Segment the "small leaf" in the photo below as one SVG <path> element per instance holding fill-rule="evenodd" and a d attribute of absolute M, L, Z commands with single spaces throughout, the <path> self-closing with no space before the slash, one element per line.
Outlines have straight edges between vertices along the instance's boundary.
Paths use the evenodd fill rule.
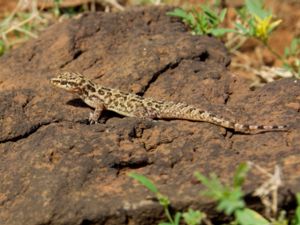
<path fill-rule="evenodd" d="M 170 201 L 168 197 L 164 195 L 160 194 L 162 193 L 157 193 L 157 197 L 160 204 L 161 205 L 164 207 L 168 207 L 170 205 Z"/>
<path fill-rule="evenodd" d="M 181 18 L 186 18 L 188 14 L 187 13 L 185 10 L 178 8 L 177 7 L 174 11 L 168 12 L 167 13 L 168 16 L 180 17 Z"/>
<path fill-rule="evenodd" d="M 297 202 L 297 206 L 294 217 L 292 223 L 292 225 L 300 225 L 300 193 L 297 193 L 296 196 Z"/>
<path fill-rule="evenodd" d="M 175 214 L 174 225 L 179 225 L 181 216 L 181 214 L 182 213 L 178 212 Z"/>
<path fill-rule="evenodd" d="M 221 22 L 223 22 L 227 13 L 227 8 L 226 8 L 222 10 L 219 17 Z"/>
<path fill-rule="evenodd" d="M 269 16 L 270 14 L 270 13 L 264 10 L 263 7 L 263 2 L 260 0 L 246 0 L 245 5 L 246 3 L 246 7 L 250 14 L 254 15 L 252 16 L 257 16 L 262 19 Z"/>
<path fill-rule="evenodd" d="M 272 32 L 273 30 L 277 28 L 282 21 L 283 20 L 277 20 L 273 22 L 269 25 L 268 33 Z"/>
<path fill-rule="evenodd" d="M 227 33 L 234 32 L 236 31 L 234 29 L 222 28 L 215 28 L 210 31 L 210 32 L 213 36 L 220 37 Z"/>
<path fill-rule="evenodd" d="M 241 31 L 243 35 L 247 35 L 249 32 L 247 28 L 242 25 L 242 24 L 237 22 L 236 24 L 235 22 L 235 26 L 239 32 L 240 31 Z"/>
<path fill-rule="evenodd" d="M 183 213 L 183 217 L 186 224 L 189 225 L 194 225 L 201 224 L 201 221 L 206 217 L 205 213 L 202 212 L 198 210 L 195 211 L 191 209 L 189 209 L 188 212 Z"/>
<path fill-rule="evenodd" d="M 200 6 L 203 11 L 206 16 L 207 14 L 207 16 L 210 20 L 211 21 L 218 21 L 218 17 L 217 13 L 216 13 L 208 7 L 204 5 L 202 5 Z"/>
<path fill-rule="evenodd" d="M 243 195 L 244 195 L 241 189 L 242 188 L 234 188 L 231 190 L 228 186 L 227 190 L 223 192 L 223 194 L 222 198 L 219 199 L 219 202 L 217 206 L 217 210 L 219 211 L 223 211 L 226 215 L 230 215 L 237 210 L 241 209 L 245 207 L 245 204 L 243 199 Z"/>
<path fill-rule="evenodd" d="M 298 46 L 299 39 L 295 38 L 291 41 L 291 43 L 290 47 L 292 52 L 295 52 Z"/>
<path fill-rule="evenodd" d="M 270 225 L 271 223 L 262 216 L 253 210 L 252 210 L 248 208 L 244 208 L 246 209 L 238 210 L 235 212 L 235 216 L 237 221 L 240 225 Z"/>
<path fill-rule="evenodd" d="M 193 29 L 196 23 L 196 20 L 193 14 L 192 13 L 188 13 L 186 17 L 185 19 L 184 17 L 183 21 L 186 23 Z"/>
<path fill-rule="evenodd" d="M 211 173 L 209 178 L 206 177 L 199 172 L 196 172 L 195 175 L 198 180 L 206 187 L 206 190 L 202 192 L 202 194 L 212 198 L 215 200 L 219 200 L 223 195 L 224 187 L 223 185 L 215 174 Z"/>
<path fill-rule="evenodd" d="M 6 46 L 3 40 L 0 39 L 0 56 L 4 54 L 6 50 Z"/>
<path fill-rule="evenodd" d="M 236 170 L 234 177 L 233 184 L 234 187 L 238 187 L 242 185 L 243 184 L 247 174 L 250 168 L 249 167 L 247 163 L 241 163 Z"/>
<path fill-rule="evenodd" d="M 240 8 L 236 8 L 235 11 L 240 18 L 244 21 L 245 21 L 248 15 L 247 10 L 248 9 L 244 6 Z"/>
<path fill-rule="evenodd" d="M 128 176 L 136 180 L 142 184 L 146 187 L 151 191 L 152 191 L 152 192 L 157 194 L 158 193 L 158 189 L 157 188 L 152 181 L 145 177 L 145 176 L 135 173 L 130 173 Z"/>
<path fill-rule="evenodd" d="M 284 55 L 285 57 L 289 57 L 290 55 L 290 50 L 287 46 L 284 50 Z"/>

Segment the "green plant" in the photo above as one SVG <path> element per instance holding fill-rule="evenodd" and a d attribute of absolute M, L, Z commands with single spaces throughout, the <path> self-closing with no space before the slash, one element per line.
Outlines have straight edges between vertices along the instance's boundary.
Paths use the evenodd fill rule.
<path fill-rule="evenodd" d="M 183 213 L 182 216 L 186 224 L 191 225 L 196 225 L 202 223 L 200 222 L 206 218 L 206 214 L 198 210 L 189 209 L 188 211 Z"/>
<path fill-rule="evenodd" d="M 217 205 L 217 210 L 229 216 L 233 216 L 234 220 L 229 224 L 234 225 L 286 225 L 290 224 L 295 225 L 300 225 L 300 193 L 296 194 L 297 206 L 294 218 L 292 218 L 290 222 L 286 217 L 286 211 L 281 211 L 276 219 L 274 218 L 266 218 L 255 211 L 247 207 L 243 198 L 244 194 L 242 186 L 246 178 L 246 176 L 250 168 L 249 164 L 243 163 L 238 166 L 233 177 L 233 182 L 230 184 L 223 184 L 214 173 L 207 177 L 198 172 L 195 173 L 196 178 L 205 186 L 205 190 L 201 192 L 201 194 L 209 197 L 216 201 Z M 147 178 L 142 175 L 132 173 L 128 175 L 142 184 L 155 194 L 161 206 L 163 206 L 168 222 L 159 223 L 159 225 L 178 225 L 183 217 L 184 224 L 192 225 L 201 224 L 202 221 L 206 224 L 213 224 L 208 220 L 206 218 L 206 214 L 198 210 L 189 209 L 188 211 L 183 213 L 177 212 L 173 218 L 169 210 L 170 202 L 167 196 L 162 195 L 154 184 Z"/>
<path fill-rule="evenodd" d="M 28 12 L 24 11 L 24 1 L 19 0 L 17 5 L 13 12 L 6 16 L 0 23 L 1 47 L 0 55 L 4 54 L 5 51 L 9 49 L 14 45 L 18 43 L 23 42 L 29 38 L 36 38 L 37 36 L 34 32 L 44 25 L 44 22 L 40 16 L 39 12 L 37 8 L 37 0 L 33 1 L 27 6 L 31 10 Z"/>
<path fill-rule="evenodd" d="M 180 4 L 180 1 L 181 0 L 129 0 L 128 2 L 129 4 L 138 5 L 158 5 L 165 4 L 172 5 L 176 5 Z M 182 3 L 181 4 L 185 4 L 183 3 Z"/>
<path fill-rule="evenodd" d="M 206 190 L 201 193 L 217 201 L 217 211 L 223 212 L 227 215 L 234 215 L 236 224 L 245 225 L 267 225 L 271 223 L 252 209 L 247 208 L 243 199 L 244 194 L 242 190 L 242 186 L 243 184 L 249 168 L 247 164 L 243 162 L 237 169 L 233 178 L 233 183 L 230 185 L 226 185 L 222 184 L 215 174 L 211 174 L 210 177 L 206 177 L 200 173 L 196 171 L 195 175 L 200 182 L 206 187 Z"/>
<path fill-rule="evenodd" d="M 6 50 L 6 46 L 3 40 L 0 39 L 0 56 L 3 55 Z"/>
<path fill-rule="evenodd" d="M 297 193 L 296 196 L 297 203 L 297 207 L 295 211 L 295 215 L 292 221 L 292 225 L 300 225 L 300 193 Z"/>
<path fill-rule="evenodd" d="M 282 21 L 274 19 L 274 15 L 269 11 L 264 8 L 263 0 L 245 0 L 245 7 L 238 11 L 237 12 L 240 17 L 241 21 L 236 22 L 235 25 L 237 31 L 236 32 L 244 36 L 256 38 L 258 40 L 278 59 L 283 63 L 281 64 L 295 75 L 293 76 L 300 78 L 300 62 L 299 58 L 300 52 L 300 38 L 295 38 L 291 41 L 290 46 L 285 48 L 285 53 L 282 55 L 278 54 L 270 45 L 268 41 L 270 36 L 275 29 L 279 26 Z"/>
<path fill-rule="evenodd" d="M 227 11 L 227 9 L 223 9 L 223 10 L 219 12 L 216 10 L 214 10 L 210 7 L 205 5 L 200 5 L 200 10 L 196 10 L 194 7 L 191 11 L 186 11 L 182 9 L 178 8 L 171 12 L 168 12 L 167 15 L 181 18 L 183 21 L 185 23 L 191 28 L 192 32 L 192 34 L 199 35 L 207 34 L 215 36 L 222 36 L 226 33 L 228 32 L 232 32 L 232 29 L 220 28 L 221 23 L 224 21 Z"/>
<path fill-rule="evenodd" d="M 296 77 L 300 78 L 300 61 L 299 57 L 300 47 L 300 38 L 294 38 L 289 47 L 287 47 L 283 56 L 276 52 L 269 43 L 269 39 L 272 33 L 282 22 L 280 19 L 276 19 L 272 12 L 266 9 L 262 0 L 245 0 L 245 6 L 235 11 L 237 12 L 238 18 L 234 23 L 234 29 L 224 28 L 220 28 L 221 23 L 223 22 L 226 16 L 227 8 L 224 9 L 219 12 L 205 5 L 200 5 L 200 10 L 193 9 L 189 11 L 184 10 L 179 8 L 167 13 L 167 15 L 181 18 L 183 22 L 189 26 L 193 34 L 200 35 L 207 34 L 222 38 L 227 33 L 233 33 L 240 37 L 244 37 L 244 39 L 235 37 L 228 41 L 226 45 L 231 51 L 238 49 L 243 44 L 247 38 L 254 38 L 261 42 L 275 57 L 281 61 L 283 66 L 289 70 Z M 240 43 L 234 43 L 237 39 Z"/>
<path fill-rule="evenodd" d="M 62 0 L 53 0 L 53 6 L 54 4 L 53 11 L 54 14 L 57 18 L 60 14 L 60 5 Z"/>
<path fill-rule="evenodd" d="M 0 56 L 8 50 L 14 46 L 27 40 L 30 38 L 38 38 L 38 32 L 45 28 L 51 20 L 56 19 L 60 19 L 63 17 L 71 17 L 81 12 L 82 11 L 75 10 L 75 7 L 64 8 L 64 10 L 60 9 L 61 4 L 62 0 L 52 0 L 54 7 L 47 10 L 40 10 L 38 7 L 38 0 L 34 0 L 30 1 L 19 0 L 14 10 L 3 19 L 0 23 Z"/>
<path fill-rule="evenodd" d="M 300 78 L 300 42 L 300 38 L 295 38 L 291 41 L 290 46 L 286 47 L 284 52 L 284 56 L 289 63 L 285 63 L 284 65 L 289 71 L 294 72 L 296 77 Z"/>
<path fill-rule="evenodd" d="M 163 206 L 165 214 L 168 220 L 168 222 L 162 222 L 158 224 L 161 225 L 179 225 L 182 215 L 186 224 L 191 225 L 200 224 L 202 219 L 205 218 L 205 214 L 199 211 L 195 211 L 190 209 L 188 212 L 183 213 L 177 212 L 173 218 L 172 216 L 169 209 L 170 203 L 170 201 L 167 196 L 164 195 L 159 192 L 157 188 L 151 180 L 142 175 L 134 173 L 130 173 L 129 176 L 133 178 L 142 184 L 149 190 L 155 194 L 161 206 Z"/>
<path fill-rule="evenodd" d="M 218 202 L 217 209 L 219 211 L 223 211 L 226 215 L 230 215 L 237 210 L 245 207 L 245 204 L 243 200 L 243 193 L 241 187 L 244 181 L 244 179 L 249 168 L 248 168 L 247 164 L 241 164 L 237 170 L 234 176 L 233 183 L 232 185 L 223 185 L 215 174 L 210 174 L 210 176 L 206 177 L 199 172 L 195 173 L 196 178 L 207 188 L 201 194 L 211 198 Z"/>
<path fill-rule="evenodd" d="M 237 10 L 237 12 L 240 17 L 241 21 L 236 22 L 235 25 L 237 30 L 235 31 L 242 35 L 250 37 L 254 37 L 262 42 L 266 45 L 271 34 L 279 25 L 281 22 L 281 20 L 274 20 L 274 16 L 271 12 L 266 10 L 261 0 L 245 0 L 245 7 L 240 10 Z"/>

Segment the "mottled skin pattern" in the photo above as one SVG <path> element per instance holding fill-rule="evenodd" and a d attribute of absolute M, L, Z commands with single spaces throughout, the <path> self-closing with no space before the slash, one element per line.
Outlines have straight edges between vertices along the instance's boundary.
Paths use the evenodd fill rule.
<path fill-rule="evenodd" d="M 91 115 L 89 119 L 91 123 L 96 123 L 100 117 L 103 110 L 109 110 L 125 116 L 149 119 L 181 119 L 195 121 L 202 121 L 211 123 L 243 133 L 253 133 L 271 131 L 285 130 L 287 126 L 281 126 L 275 125 L 271 126 L 259 125 L 246 125 L 226 120 L 207 111 L 203 111 L 195 106 L 183 103 L 179 103 L 155 100 L 150 98 L 146 98 L 130 93 L 126 93 L 116 89 L 107 88 L 94 83 L 80 74 L 71 72 L 61 72 L 56 77 L 51 79 L 51 83 L 55 86 L 67 90 L 68 92 L 75 93 L 88 105 L 96 109 Z"/>

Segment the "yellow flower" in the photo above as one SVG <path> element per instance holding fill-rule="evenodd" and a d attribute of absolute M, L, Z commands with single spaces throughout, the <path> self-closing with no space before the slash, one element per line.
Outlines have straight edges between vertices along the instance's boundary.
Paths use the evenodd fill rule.
<path fill-rule="evenodd" d="M 272 14 L 264 18 L 261 18 L 257 16 L 253 17 L 255 18 L 255 32 L 256 30 L 255 36 L 265 42 L 266 42 L 271 31 L 275 29 L 282 21 L 283 20 L 277 20 L 273 22 L 271 22 L 273 18 Z"/>

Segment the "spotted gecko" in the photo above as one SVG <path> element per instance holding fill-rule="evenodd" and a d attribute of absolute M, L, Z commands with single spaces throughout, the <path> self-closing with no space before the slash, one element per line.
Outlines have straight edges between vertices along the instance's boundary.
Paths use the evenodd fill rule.
<path fill-rule="evenodd" d="M 69 92 L 77 94 L 86 104 L 95 109 L 93 113 L 90 113 L 89 121 L 92 123 L 97 123 L 104 109 L 105 110 L 110 110 L 124 116 L 148 119 L 178 119 L 194 121 L 204 121 L 243 133 L 256 133 L 270 131 L 277 131 L 286 130 L 287 126 L 285 125 L 247 125 L 227 120 L 208 111 L 202 110 L 195 106 L 184 103 L 177 103 L 169 101 L 161 101 L 150 98 L 145 98 L 132 93 L 126 93 L 117 89 L 115 89 L 104 87 L 95 83 L 78 73 L 70 72 L 59 72 L 56 77 L 51 79 L 51 83 L 55 86 L 63 89 Z"/>

